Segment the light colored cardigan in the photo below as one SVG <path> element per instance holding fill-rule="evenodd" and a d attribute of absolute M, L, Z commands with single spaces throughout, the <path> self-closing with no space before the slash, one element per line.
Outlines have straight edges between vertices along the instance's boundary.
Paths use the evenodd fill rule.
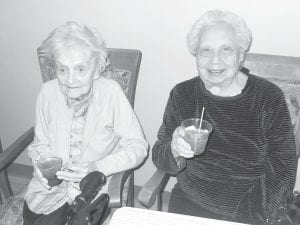
<path fill-rule="evenodd" d="M 82 144 L 82 152 L 81 158 L 82 162 L 95 162 L 95 168 L 107 176 L 129 169 L 136 167 L 141 164 L 147 155 L 148 144 L 145 139 L 142 129 L 134 112 L 122 90 L 118 83 L 112 80 L 101 77 L 94 81 L 92 99 L 88 109 Z M 34 164 L 40 155 L 54 154 L 62 157 L 64 164 L 70 163 L 70 137 L 72 118 L 73 115 L 67 106 L 63 95 L 59 87 L 57 79 L 44 83 L 37 99 L 36 110 L 36 116 L 35 137 L 33 143 L 29 146 L 28 152 Z M 53 187 L 49 190 L 45 189 L 39 182 L 34 174 L 33 178 L 30 182 L 25 198 L 30 209 L 34 212 L 40 214 L 48 214 L 54 211 L 65 203 L 69 197 L 67 192 L 68 186 L 68 182 L 62 182 L 58 187 Z M 120 137 L 120 141 L 116 147 L 112 149 L 111 146 L 115 137 Z M 102 193 L 107 191 L 108 178 L 107 185 L 102 189 Z"/>

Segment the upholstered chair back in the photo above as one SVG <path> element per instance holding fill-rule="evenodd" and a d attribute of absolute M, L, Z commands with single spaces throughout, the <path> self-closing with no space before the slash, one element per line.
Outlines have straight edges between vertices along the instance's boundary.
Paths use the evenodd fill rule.
<path fill-rule="evenodd" d="M 282 89 L 285 95 L 291 118 L 294 129 L 296 140 L 297 151 L 299 157 L 300 149 L 300 127 L 299 123 L 300 115 L 300 58 L 296 57 L 281 56 L 251 53 L 248 53 L 244 65 L 249 71 L 252 74 L 260 76 L 274 83 Z"/>

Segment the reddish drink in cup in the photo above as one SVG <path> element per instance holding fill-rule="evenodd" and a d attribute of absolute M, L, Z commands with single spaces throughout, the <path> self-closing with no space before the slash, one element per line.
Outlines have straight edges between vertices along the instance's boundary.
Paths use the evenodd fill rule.
<path fill-rule="evenodd" d="M 56 156 L 52 156 L 48 157 L 39 161 L 37 165 L 41 172 L 44 178 L 45 177 L 48 181 L 48 185 L 52 187 L 55 186 L 59 185 L 62 181 L 62 180 L 57 178 L 56 173 L 56 172 L 61 170 L 62 168 L 62 160 L 60 157 Z"/>
<path fill-rule="evenodd" d="M 210 134 L 212 130 L 212 126 L 211 125 L 208 121 L 204 120 L 202 120 L 201 129 L 200 126 L 200 122 L 201 122 L 199 118 L 193 118 L 183 121 L 182 126 L 184 128 L 185 132 L 184 139 L 189 143 L 191 147 L 194 152 L 194 155 L 199 155 L 203 154 L 206 148 L 207 142 Z"/>

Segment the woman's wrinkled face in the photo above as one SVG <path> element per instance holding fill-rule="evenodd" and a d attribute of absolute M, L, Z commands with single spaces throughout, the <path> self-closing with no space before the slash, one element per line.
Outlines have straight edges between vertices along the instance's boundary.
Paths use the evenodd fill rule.
<path fill-rule="evenodd" d="M 79 99 L 90 91 L 93 81 L 97 77 L 96 68 L 96 59 L 92 51 L 86 47 L 79 45 L 75 45 L 73 46 L 63 47 L 55 54 L 56 74 L 59 82 L 60 88 L 64 95 L 71 99 Z"/>
<path fill-rule="evenodd" d="M 198 72 L 200 77 L 206 86 L 221 85 L 225 83 L 230 83 L 234 80 L 237 75 L 239 70 L 240 64 L 243 58 L 238 42 L 236 38 L 235 33 L 232 27 L 226 24 L 216 24 L 204 28 L 200 35 L 197 56 L 196 56 Z"/>

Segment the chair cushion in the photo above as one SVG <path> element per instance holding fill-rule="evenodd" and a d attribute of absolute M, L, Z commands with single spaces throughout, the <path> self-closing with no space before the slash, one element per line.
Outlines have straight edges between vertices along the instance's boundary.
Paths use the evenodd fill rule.
<path fill-rule="evenodd" d="M 24 198 L 26 191 L 26 187 L 24 187 L 21 191 L 12 196 L 5 200 L 5 202 L 0 207 L 0 225 L 23 225 L 23 217 L 22 215 L 24 202 Z"/>

